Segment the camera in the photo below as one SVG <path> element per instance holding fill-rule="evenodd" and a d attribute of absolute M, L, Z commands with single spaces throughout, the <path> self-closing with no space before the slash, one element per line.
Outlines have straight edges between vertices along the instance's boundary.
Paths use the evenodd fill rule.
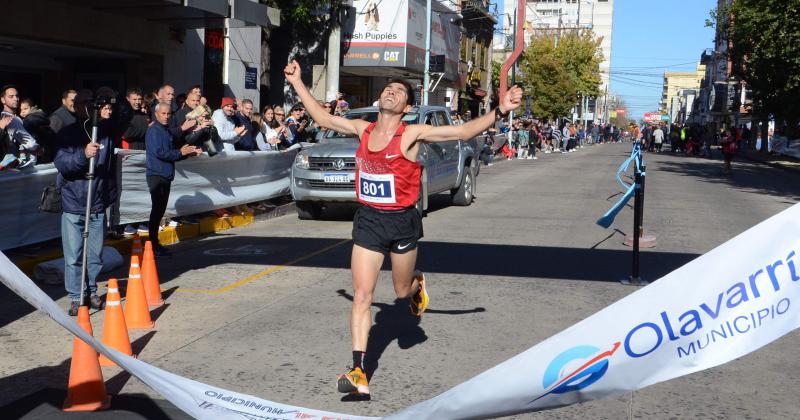
<path fill-rule="evenodd" d="M 98 96 L 94 101 L 90 102 L 90 105 L 94 108 L 99 110 L 101 108 L 106 105 L 112 104 L 111 105 L 117 104 L 116 103 L 116 98 L 114 98 L 107 96 Z"/>
<path fill-rule="evenodd" d="M 216 128 L 212 125 L 190 133 L 185 138 L 185 143 L 201 147 L 206 152 L 208 153 L 209 157 L 212 157 L 219 153 L 217 145 L 222 143 Z"/>

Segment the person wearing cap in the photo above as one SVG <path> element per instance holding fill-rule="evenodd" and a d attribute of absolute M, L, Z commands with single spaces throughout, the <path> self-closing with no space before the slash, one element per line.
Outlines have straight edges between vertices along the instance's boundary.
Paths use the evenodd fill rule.
<path fill-rule="evenodd" d="M 288 146 L 298 143 L 303 139 L 308 121 L 308 119 L 304 118 L 305 114 L 305 107 L 300 103 L 293 106 L 291 110 L 290 115 L 286 120 L 286 124 L 288 131 L 287 138 Z"/>
<path fill-rule="evenodd" d="M 235 150 L 235 145 L 247 131 L 246 127 L 242 125 L 237 125 L 235 117 L 235 100 L 230 97 L 223 97 L 221 101 L 220 108 L 213 112 L 212 119 L 215 127 L 224 146 L 224 151 L 231 152 Z"/>
<path fill-rule="evenodd" d="M 62 212 L 61 223 L 62 244 L 65 264 L 65 288 L 71 301 L 69 315 L 73 316 L 77 315 L 82 293 L 88 297 L 87 302 L 92 309 L 102 309 L 102 301 L 97 295 L 97 286 L 96 281 L 102 267 L 101 253 L 105 234 L 106 218 L 106 209 L 114 203 L 117 197 L 116 172 L 116 160 L 113 152 L 116 145 L 113 140 L 114 130 L 113 123 L 109 120 L 103 120 L 98 124 L 97 143 L 91 143 L 91 139 L 84 128 L 84 124 L 90 125 L 89 119 L 92 97 L 92 92 L 84 89 L 75 95 L 76 122 L 64 127 L 56 134 L 55 141 L 56 152 L 54 162 L 58 171 L 57 185 L 61 187 Z M 80 290 L 82 273 L 83 237 L 84 226 L 87 222 L 86 217 L 87 194 L 89 185 L 87 177 L 90 161 L 94 157 L 95 159 L 92 200 L 90 204 L 89 231 L 87 255 L 87 282 L 84 290 Z"/>

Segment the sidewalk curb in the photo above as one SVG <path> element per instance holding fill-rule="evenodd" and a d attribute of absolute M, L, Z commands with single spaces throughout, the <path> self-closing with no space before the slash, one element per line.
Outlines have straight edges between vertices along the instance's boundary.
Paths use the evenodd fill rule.
<path fill-rule="evenodd" d="M 225 218 L 210 216 L 204 217 L 199 224 L 192 225 L 188 224 L 183 224 L 177 227 L 167 227 L 159 232 L 159 241 L 164 245 L 169 245 L 211 234 L 218 233 L 230 229 L 249 225 L 255 223 L 287 215 L 295 211 L 295 205 L 293 201 L 288 203 L 279 205 L 266 211 L 257 211 Z M 29 276 L 33 277 L 34 269 L 38 264 L 63 257 L 63 251 L 59 250 L 35 257 L 12 260 L 17 267 Z M 115 248 L 123 255 L 130 255 L 132 243 L 132 237 L 106 240 L 103 245 Z M 141 238 L 147 238 L 146 234 Z"/>

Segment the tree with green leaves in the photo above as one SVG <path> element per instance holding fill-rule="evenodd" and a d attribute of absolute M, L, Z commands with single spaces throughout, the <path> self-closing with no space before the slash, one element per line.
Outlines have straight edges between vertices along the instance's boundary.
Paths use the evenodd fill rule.
<path fill-rule="evenodd" d="M 733 75 L 745 82 L 752 93 L 753 113 L 765 122 L 773 115 L 780 126 L 781 122 L 794 131 L 800 118 L 800 46 L 800 20 L 796 19 L 800 11 L 800 0 L 734 0 L 732 4 L 726 6 L 721 9 L 712 11 L 712 21 L 707 23 L 712 27 L 716 22 L 718 35 L 729 44 L 728 54 L 733 64 Z"/>
<path fill-rule="evenodd" d="M 600 80 L 599 65 L 602 60 L 602 54 L 600 48 L 600 40 L 595 38 L 591 31 L 580 33 L 570 31 L 559 34 L 557 39 L 555 34 L 534 36 L 524 51 L 520 64 L 520 74 L 518 80 L 525 91 L 525 95 L 531 97 L 531 111 L 536 117 L 554 119 L 568 115 L 571 108 L 577 105 L 581 96 L 600 96 Z"/>
<path fill-rule="evenodd" d="M 343 13 L 347 7 L 346 0 L 259 0 L 262 3 L 281 10 L 281 24 L 279 28 L 272 29 L 266 28 L 262 29 L 262 66 L 263 70 L 262 85 L 271 86 L 263 79 L 283 80 L 282 74 L 283 66 L 289 59 L 298 58 L 302 65 L 310 65 L 309 58 L 325 49 L 326 43 L 333 29 L 341 26 Z M 283 88 L 283 97 L 287 104 L 295 102 L 294 96 L 286 84 Z M 276 95 L 272 94 L 272 102 L 276 100 Z M 278 68 L 274 68 L 279 63 L 284 63 Z"/>

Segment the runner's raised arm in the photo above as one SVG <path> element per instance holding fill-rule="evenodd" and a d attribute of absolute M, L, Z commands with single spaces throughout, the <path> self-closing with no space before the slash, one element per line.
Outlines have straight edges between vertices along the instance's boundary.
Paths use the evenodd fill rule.
<path fill-rule="evenodd" d="M 287 80 L 296 91 L 306 109 L 317 124 L 334 130 L 340 133 L 360 136 L 363 130 L 367 127 L 368 123 L 362 120 L 350 120 L 342 117 L 329 114 L 317 101 L 311 94 L 302 81 L 300 66 L 295 59 L 284 68 L 284 74 Z"/>
<path fill-rule="evenodd" d="M 490 112 L 476 119 L 474 119 L 462 125 L 434 126 L 420 124 L 409 127 L 409 131 L 415 135 L 416 141 L 432 142 L 447 141 L 457 139 L 469 139 L 481 133 L 493 125 L 497 118 L 497 113 L 504 115 L 520 106 L 522 95 L 522 89 L 517 86 L 513 86 L 501 100 L 499 106 Z"/>

